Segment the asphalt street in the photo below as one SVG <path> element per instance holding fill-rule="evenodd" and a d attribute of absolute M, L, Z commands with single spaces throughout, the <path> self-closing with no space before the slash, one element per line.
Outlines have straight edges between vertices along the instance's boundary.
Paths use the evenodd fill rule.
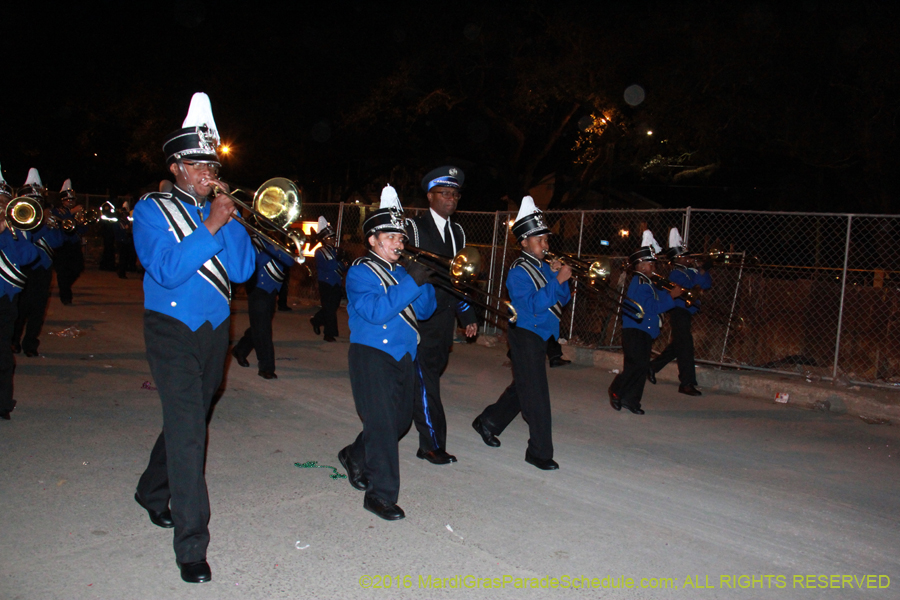
<path fill-rule="evenodd" d="M 501 436 L 501 448 L 486 447 L 470 423 L 511 381 L 504 347 L 457 343 L 442 382 L 448 425 L 448 449 L 460 462 L 438 467 L 416 458 L 416 430 L 400 441 L 402 522 L 384 522 L 362 508 L 363 494 L 325 468 L 299 468 L 294 464 L 315 461 L 343 472 L 335 455 L 361 431 L 348 381 L 346 312 L 337 344 L 315 337 L 307 320 L 315 308 L 300 304 L 275 316 L 277 381 L 258 378 L 253 354 L 247 370 L 232 361 L 209 427 L 207 478 L 212 509 L 209 555 L 214 580 L 202 585 L 182 583 L 175 563 L 171 532 L 153 526 L 131 496 L 161 425 L 161 411 L 144 356 L 141 282 L 90 270 L 76 284 L 73 306 L 52 297 L 38 358 L 17 357 L 16 394 L 19 403 L 10 420 L 0 422 L 0 599 L 17 599 L 548 598 L 900 598 L 900 434 L 896 426 L 867 424 L 858 418 L 805 410 L 742 396 L 708 393 L 697 399 L 678 394 L 672 381 L 646 387 L 644 417 L 611 410 L 605 394 L 613 373 L 577 364 L 549 371 L 557 472 L 543 472 L 524 462 L 528 426 L 518 417 Z M 234 301 L 233 340 L 247 328 L 246 298 Z"/>

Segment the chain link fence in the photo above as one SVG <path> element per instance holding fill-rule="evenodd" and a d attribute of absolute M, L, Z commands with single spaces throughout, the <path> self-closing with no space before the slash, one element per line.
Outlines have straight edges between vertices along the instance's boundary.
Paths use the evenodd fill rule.
<path fill-rule="evenodd" d="M 576 282 L 572 301 L 564 308 L 560 335 L 574 345 L 615 350 L 621 347 L 621 311 L 616 305 L 629 282 L 626 259 L 640 244 L 642 231 L 648 227 L 665 249 L 671 227 L 678 227 L 691 254 L 717 252 L 721 260 L 712 267 L 713 287 L 702 294 L 702 308 L 693 321 L 696 360 L 702 363 L 799 375 L 812 379 L 893 387 L 900 385 L 900 251 L 896 250 L 900 217 L 885 215 L 819 214 L 688 209 L 655 210 L 547 211 L 544 217 L 552 230 L 551 251 L 570 254 L 589 262 L 603 258 L 610 266 L 610 277 L 599 292 Z M 453 218 L 465 231 L 467 245 L 478 249 L 482 259 L 482 278 L 477 285 L 491 296 L 488 303 L 500 309 L 509 267 L 520 251 L 510 231 L 513 212 L 457 212 Z M 370 208 L 360 204 L 304 204 L 304 219 L 313 222 L 323 215 L 337 231 L 341 246 L 354 258 L 366 252 L 360 226 Z M 308 300 L 319 300 L 313 260 L 292 270 L 292 294 Z M 492 334 L 506 327 L 504 320 L 485 312 L 485 331 Z M 653 350 L 659 352 L 669 343 L 670 333 L 666 318 Z M 666 262 L 658 262 L 661 276 L 669 274 Z M 408 217 L 428 209 L 407 209 Z"/>

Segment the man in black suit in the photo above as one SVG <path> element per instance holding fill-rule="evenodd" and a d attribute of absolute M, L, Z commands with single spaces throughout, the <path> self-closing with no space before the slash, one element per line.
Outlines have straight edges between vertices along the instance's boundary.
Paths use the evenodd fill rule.
<path fill-rule="evenodd" d="M 437 308 L 431 318 L 419 322 L 421 338 L 417 353 L 417 386 L 414 411 L 414 421 L 420 437 L 420 446 L 416 456 L 435 464 L 448 464 L 456 461 L 456 457 L 446 452 L 446 421 L 440 395 L 440 377 L 447 365 L 455 331 L 457 313 L 468 338 L 477 335 L 477 317 L 471 306 L 445 290 L 436 288 Z M 410 244 L 428 252 L 451 258 L 465 246 L 465 233 L 459 224 L 450 221 L 451 215 L 455 212 L 464 180 L 464 171 L 452 166 L 444 166 L 429 172 L 422 181 L 422 187 L 426 191 L 430 207 L 429 211 L 407 221 L 407 232 Z"/>

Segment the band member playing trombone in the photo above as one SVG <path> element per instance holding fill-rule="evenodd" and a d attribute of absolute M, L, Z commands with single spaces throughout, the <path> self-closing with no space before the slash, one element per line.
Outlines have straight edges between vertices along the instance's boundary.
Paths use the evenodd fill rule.
<path fill-rule="evenodd" d="M 136 250 L 146 273 L 144 279 L 144 335 L 149 366 L 162 403 L 163 428 L 150 455 L 149 464 L 138 482 L 135 499 L 149 514 L 151 522 L 161 527 L 174 527 L 174 548 L 183 581 L 197 583 L 209 581 L 212 575 L 206 557 L 209 540 L 209 501 L 204 473 L 207 420 L 213 397 L 221 382 L 228 348 L 231 282 L 243 282 L 253 275 L 255 254 L 245 227 L 231 219 L 236 207 L 228 196 L 220 193 L 211 198 L 214 188 L 228 189 L 217 177 L 220 164 L 217 157 L 218 135 L 208 96 L 200 92 L 194 95 L 182 128 L 167 136 L 163 148 L 169 170 L 176 180 L 171 193 L 154 192 L 146 195 L 135 205 L 133 226 Z"/>
<path fill-rule="evenodd" d="M 629 258 L 635 273 L 628 288 L 627 297 L 642 306 L 642 318 L 638 320 L 630 311 L 623 311 L 622 342 L 624 358 L 624 366 L 622 372 L 615 377 L 608 390 L 610 404 L 614 410 L 619 411 L 624 407 L 634 414 L 642 415 L 646 413 L 641 407 L 641 400 L 649 367 L 653 340 L 660 335 L 660 315 L 674 307 L 674 299 L 681 294 L 682 288 L 676 284 L 668 291 L 663 291 L 654 286 L 649 276 L 653 272 L 656 259 L 655 252 L 661 250 L 649 229 L 643 232 L 642 246 Z"/>
<path fill-rule="evenodd" d="M 74 216 L 83 210 L 83 206 L 77 205 L 77 198 L 72 187 L 71 179 L 66 179 L 60 192 L 60 200 L 61 206 L 51 210 L 59 225 L 63 239 L 62 244 L 57 248 L 53 266 L 57 274 L 57 282 L 60 300 L 64 305 L 70 305 L 73 299 L 72 286 L 84 270 L 84 261 L 82 237 L 87 231 L 87 225 L 79 223 Z"/>
<path fill-rule="evenodd" d="M 671 342 L 656 358 L 651 361 L 647 377 L 652 384 L 656 384 L 656 374 L 664 368 L 668 363 L 677 358 L 678 371 L 680 384 L 678 391 L 683 394 L 700 397 L 701 393 L 697 388 L 694 360 L 694 343 L 691 329 L 693 316 L 700 308 L 692 303 L 689 307 L 682 298 L 675 298 L 675 306 L 669 313 L 672 336 Z M 710 289 L 712 282 L 710 273 L 699 265 L 694 258 L 686 255 L 686 250 L 682 245 L 682 239 L 677 228 L 671 228 L 666 256 L 674 265 L 668 276 L 669 280 L 687 290 L 698 288 L 702 290 Z"/>
<path fill-rule="evenodd" d="M 18 310 L 16 297 L 22 290 L 26 282 L 25 267 L 39 260 L 38 250 L 20 234 L 11 231 L 5 210 L 13 195 L 11 188 L 4 179 L 0 170 L 0 210 L 3 214 L 0 218 L 0 340 L 7 340 L 11 338 Z M 15 367 L 15 361 L 10 344 L 4 341 L 0 346 L 0 419 L 11 420 L 10 414 L 16 406 L 16 402 L 13 398 L 13 378 Z"/>
<path fill-rule="evenodd" d="M 348 265 L 341 249 L 336 246 L 336 234 L 334 230 L 324 217 L 320 216 L 318 221 L 317 238 L 321 242 L 321 246 L 315 250 L 315 257 L 321 308 L 310 320 L 315 334 L 319 335 L 324 326 L 324 341 L 333 343 L 339 332 L 338 327 L 337 314 L 343 294 L 343 276 L 347 269 Z"/>
<path fill-rule="evenodd" d="M 369 252 L 354 262 L 347 275 L 347 291 L 350 334 L 349 369 L 352 390 L 356 409 L 363 422 L 363 429 L 354 442 L 339 452 L 338 459 L 347 471 L 348 479 L 353 488 L 365 491 L 363 507 L 387 521 L 405 518 L 405 513 L 397 504 L 400 483 L 398 441 L 410 426 L 416 385 L 415 360 L 420 337 L 419 320 L 429 318 L 436 308 L 434 287 L 426 282 L 430 272 L 418 262 L 411 262 L 407 269 L 398 264 L 406 237 L 401 206 L 394 188 L 387 185 L 382 192 L 380 208 L 372 213 L 362 225 Z"/>
<path fill-rule="evenodd" d="M 485 409 L 471 424 L 488 446 L 497 447 L 501 444 L 497 438 L 520 412 L 528 425 L 530 437 L 524 460 L 542 470 L 554 470 L 560 468 L 553 458 L 549 388 L 545 363 L 547 342 L 550 337 L 559 335 L 559 322 L 563 307 L 571 297 L 568 281 L 572 274 L 571 267 L 555 261 L 550 266 L 543 260 L 544 252 L 549 251 L 548 238 L 550 231 L 530 196 L 525 196 L 512 229 L 522 249 L 522 255 L 512 263 L 508 274 L 506 284 L 512 304 L 518 316 L 516 324 L 510 325 L 507 331 L 512 362 L 513 380 L 496 402 Z"/>
<path fill-rule="evenodd" d="M 477 317 L 472 306 L 445 289 L 439 288 L 436 292 L 437 308 L 431 318 L 420 322 L 421 339 L 416 363 L 419 387 L 416 392 L 414 421 L 419 434 L 419 446 L 417 457 L 439 465 L 456 462 L 456 457 L 446 452 L 446 420 L 440 393 L 440 378 L 448 363 L 458 316 L 465 329 L 467 338 L 477 335 Z M 428 212 L 407 221 L 407 233 L 412 244 L 421 249 L 449 259 L 465 247 L 465 234 L 459 223 L 449 221 L 456 210 L 465 177 L 463 170 L 453 166 L 444 166 L 431 171 L 422 179 L 422 187 L 426 192 L 430 207 Z"/>
<path fill-rule="evenodd" d="M 63 242 L 63 237 L 55 220 L 44 205 L 46 198 L 46 192 L 37 169 L 31 167 L 24 185 L 18 192 L 17 196 L 30 198 L 42 206 L 44 219 L 35 229 L 21 232 L 23 238 L 35 246 L 39 252 L 40 260 L 22 270 L 26 277 L 26 283 L 18 299 L 18 315 L 12 336 L 12 346 L 15 353 L 22 351 L 28 357 L 38 357 L 39 337 L 44 321 L 50 294 L 52 278 L 51 268 L 56 250 Z"/>

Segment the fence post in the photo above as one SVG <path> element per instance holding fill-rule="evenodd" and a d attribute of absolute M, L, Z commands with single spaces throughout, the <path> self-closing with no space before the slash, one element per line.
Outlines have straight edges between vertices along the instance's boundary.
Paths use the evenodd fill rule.
<path fill-rule="evenodd" d="M 342 230 L 342 225 L 344 213 L 344 202 L 340 202 L 339 207 L 338 220 L 336 225 L 336 229 L 337 245 L 340 246 L 342 238 L 341 236 Z"/>
<path fill-rule="evenodd" d="M 579 284 L 577 279 L 573 278 L 576 294 L 573 294 L 570 312 L 570 320 L 568 338 L 571 341 L 574 326 L 574 322 L 577 298 L 577 293 Z M 583 210 L 581 212 L 581 218 L 577 254 L 578 258 L 581 258 L 583 235 L 584 218 L 585 214 Z"/>
<path fill-rule="evenodd" d="M 683 227 L 683 245 L 685 248 L 689 248 L 690 230 L 690 226 L 691 208 L 689 205 L 686 209 Z"/>
<path fill-rule="evenodd" d="M 488 294 L 493 294 L 494 282 L 493 277 L 496 258 L 496 253 L 499 219 L 499 211 L 495 211 L 495 216 L 492 241 L 491 246 L 491 253 L 488 277 Z M 494 324 L 491 327 L 491 333 L 495 333 L 497 328 Z"/>
<path fill-rule="evenodd" d="M 848 267 L 850 243 L 852 223 L 853 215 L 848 215 L 845 249 L 845 257 L 842 276 L 842 282 L 836 341 L 832 376 L 832 380 L 836 379 L 838 367 L 844 305 Z"/>

